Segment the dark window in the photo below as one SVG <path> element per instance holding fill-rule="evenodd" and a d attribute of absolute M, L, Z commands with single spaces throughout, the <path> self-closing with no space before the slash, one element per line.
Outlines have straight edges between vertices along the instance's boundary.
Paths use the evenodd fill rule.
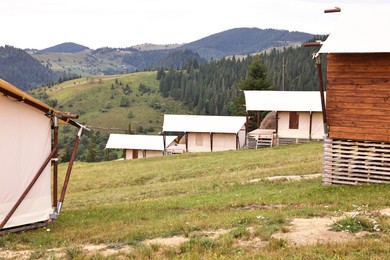
<path fill-rule="evenodd" d="M 289 119 L 289 129 L 298 129 L 299 127 L 299 116 L 298 112 L 290 112 Z"/>

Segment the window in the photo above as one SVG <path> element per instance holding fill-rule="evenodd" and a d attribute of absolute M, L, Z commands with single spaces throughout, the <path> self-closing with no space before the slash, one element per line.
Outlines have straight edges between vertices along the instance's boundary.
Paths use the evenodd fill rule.
<path fill-rule="evenodd" d="M 290 112 L 289 117 L 289 129 L 298 129 L 299 127 L 299 116 L 298 112 Z"/>

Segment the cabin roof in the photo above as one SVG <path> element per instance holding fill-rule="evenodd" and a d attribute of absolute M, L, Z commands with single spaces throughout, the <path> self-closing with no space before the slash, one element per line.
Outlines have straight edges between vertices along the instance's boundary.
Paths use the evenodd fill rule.
<path fill-rule="evenodd" d="M 246 121 L 246 117 L 242 116 L 210 116 L 188 115 L 164 115 L 163 132 L 187 132 L 210 133 L 232 133 L 237 134 L 243 127 Z"/>
<path fill-rule="evenodd" d="M 244 91 L 246 106 L 246 111 L 278 111 L 301 112 L 318 112 L 322 111 L 321 102 L 321 97 L 319 91 L 261 91 L 250 90 Z"/>
<path fill-rule="evenodd" d="M 106 143 L 106 148 L 117 149 L 130 149 L 147 150 L 151 150 L 164 151 L 164 143 L 162 135 L 140 135 L 118 134 L 110 134 L 107 144 Z M 178 136 L 166 136 L 166 146 L 169 146 Z"/>
<path fill-rule="evenodd" d="M 390 4 L 385 4 L 381 5 L 376 5 L 373 7 L 365 6 L 342 8 L 340 13 L 326 15 L 337 15 L 336 19 L 338 19 L 335 28 L 331 31 L 329 36 L 319 51 L 321 53 L 386 53 L 390 52 L 390 33 L 388 33 L 388 28 L 390 25 Z"/>

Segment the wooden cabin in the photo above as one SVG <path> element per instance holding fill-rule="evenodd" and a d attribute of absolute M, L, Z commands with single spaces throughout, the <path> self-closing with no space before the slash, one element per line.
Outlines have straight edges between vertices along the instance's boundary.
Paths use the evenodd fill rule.
<path fill-rule="evenodd" d="M 244 147 L 246 130 L 245 125 L 246 121 L 245 117 L 233 116 L 210 116 L 188 115 L 164 115 L 163 132 L 164 134 L 169 133 L 184 133 L 185 152 L 206 152 L 215 151 L 238 150 Z"/>
<path fill-rule="evenodd" d="M 110 134 L 108 141 L 106 145 L 106 149 L 123 149 L 123 159 L 127 160 L 160 156 L 164 156 L 164 150 L 168 147 L 172 146 L 178 142 L 176 142 L 177 136 L 165 136 L 166 145 L 164 149 L 164 137 L 161 135 L 140 135 L 118 134 Z"/>
<path fill-rule="evenodd" d="M 275 131 L 276 144 L 289 143 L 296 143 L 304 141 L 309 141 L 314 139 L 318 140 L 324 138 L 324 133 L 322 112 L 320 94 L 318 91 L 258 91 L 250 90 L 248 91 L 244 91 L 246 106 L 246 111 L 256 111 L 259 113 L 266 111 L 276 111 L 274 133 Z M 258 126 L 260 127 L 261 118 L 258 116 Z M 259 132 L 255 130 L 254 133 Z"/>
<path fill-rule="evenodd" d="M 60 212 L 70 175 L 78 144 L 83 127 L 71 119 L 78 116 L 65 114 L 34 98 L 5 81 L 0 80 L 0 116 L 1 120 L 0 129 L 0 234 L 28 229 L 45 225 L 55 219 Z M 66 175 L 66 180 L 62 187 L 61 198 L 57 198 L 58 186 L 58 123 L 71 124 L 79 129 Z M 53 164 L 53 175 L 51 168 Z"/>
<path fill-rule="evenodd" d="M 338 24 L 323 44 L 319 52 L 320 55 L 326 55 L 327 62 L 326 75 L 326 123 L 328 127 L 327 137 L 324 143 L 324 158 L 323 181 L 324 185 L 337 184 L 390 183 L 390 51 L 388 27 L 390 23 L 389 8 L 379 6 L 375 8 L 361 9 L 354 8 L 342 10 L 338 15 Z"/>

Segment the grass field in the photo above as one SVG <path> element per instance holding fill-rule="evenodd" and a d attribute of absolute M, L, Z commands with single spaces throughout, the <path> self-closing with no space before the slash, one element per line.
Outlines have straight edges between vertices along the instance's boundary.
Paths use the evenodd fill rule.
<path fill-rule="evenodd" d="M 28 250 L 29 259 L 48 258 L 70 258 L 89 259 L 116 258 L 151 259 L 298 259 L 381 259 L 390 257 L 389 219 L 377 214 L 370 214 L 379 225 L 379 229 L 360 238 L 342 243 L 329 243 L 301 246 L 292 244 L 285 240 L 271 237 L 275 232 L 289 232 L 291 219 L 331 216 L 340 216 L 346 212 L 364 208 L 364 212 L 373 212 L 390 206 L 390 185 L 336 186 L 322 186 L 320 178 L 295 181 L 270 181 L 265 178 L 272 176 L 307 175 L 321 172 L 322 144 L 317 143 L 284 146 L 268 149 L 189 154 L 133 160 L 96 163 L 75 163 L 73 172 L 62 212 L 57 221 L 49 227 L 0 237 L 0 252 L 6 250 Z M 146 244 L 146 240 L 167 238 L 182 237 L 183 241 L 174 245 L 161 244 L 157 242 Z M 85 245 L 103 245 L 114 251 L 107 255 L 101 251 L 86 252 Z M 216 236 L 208 236 L 209 232 L 224 231 Z M 66 165 L 61 165 L 60 170 L 63 177 Z M 261 246 L 254 246 L 253 241 L 262 241 Z M 62 248 L 62 256 L 52 250 Z"/>

